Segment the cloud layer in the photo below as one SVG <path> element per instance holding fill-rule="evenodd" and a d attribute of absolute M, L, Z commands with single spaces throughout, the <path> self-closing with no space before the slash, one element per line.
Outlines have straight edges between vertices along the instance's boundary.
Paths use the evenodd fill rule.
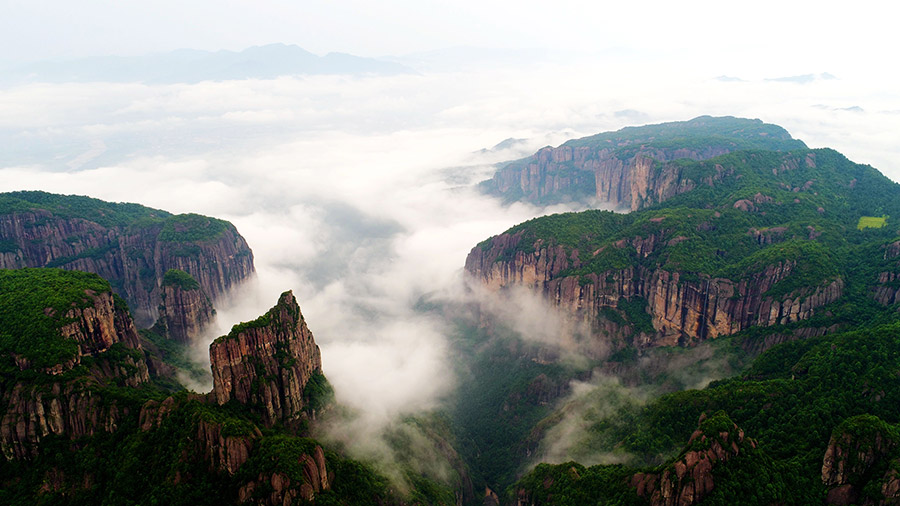
<path fill-rule="evenodd" d="M 703 114 L 755 117 L 781 125 L 813 147 L 831 146 L 859 162 L 871 163 L 897 181 L 900 175 L 895 134 L 900 128 L 900 94 L 885 83 L 846 79 L 813 80 L 802 84 L 745 76 L 739 81 L 714 79 L 716 75 L 619 61 L 610 66 L 549 66 L 477 72 L 358 78 L 324 76 L 157 86 L 106 83 L 34 85 L 0 90 L 0 142 L 11 148 L 0 156 L 0 191 L 35 189 L 140 203 L 174 212 L 198 212 L 232 220 L 254 249 L 259 279 L 219 311 L 220 332 L 267 310 L 284 290 L 293 289 L 322 350 L 325 371 L 342 401 L 358 409 L 372 424 L 433 407 L 454 389 L 446 321 L 415 309 L 425 297 L 451 298 L 460 288 L 460 273 L 467 251 L 479 241 L 545 211 L 526 205 L 504 206 L 475 192 L 470 185 L 489 176 L 494 162 L 525 156 L 543 145 L 628 125 L 687 119 Z M 527 139 L 501 151 L 481 151 L 509 138 Z"/>

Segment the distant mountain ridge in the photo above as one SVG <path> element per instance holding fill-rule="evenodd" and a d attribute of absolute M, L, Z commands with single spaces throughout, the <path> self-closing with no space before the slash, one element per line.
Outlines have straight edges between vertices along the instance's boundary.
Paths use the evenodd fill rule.
<path fill-rule="evenodd" d="M 23 64 L 6 69 L 0 78 L 0 84 L 21 84 L 33 82 L 141 82 L 149 84 L 194 83 L 199 82 L 250 79 L 271 79 L 284 76 L 307 75 L 351 75 L 368 74 L 387 75 L 413 73 L 412 69 L 401 64 L 342 53 L 329 53 L 324 56 L 318 56 L 296 45 L 271 44 L 262 46 L 255 46 L 239 51 L 220 50 L 215 52 L 187 49 L 137 56 L 103 56 L 60 61 L 46 61 Z"/>
<path fill-rule="evenodd" d="M 688 189 L 677 187 L 677 164 L 665 163 L 680 159 L 704 160 L 739 150 L 756 149 L 779 151 L 787 151 L 807 148 L 802 141 L 794 139 L 780 126 L 764 123 L 759 119 L 701 116 L 690 120 L 624 128 L 569 141 L 557 147 L 545 147 L 530 157 L 510 162 L 499 168 L 492 178 L 480 184 L 485 193 L 501 196 L 506 202 L 525 201 L 543 205 L 571 201 L 592 201 L 618 208 L 636 210 L 658 202 Z"/>

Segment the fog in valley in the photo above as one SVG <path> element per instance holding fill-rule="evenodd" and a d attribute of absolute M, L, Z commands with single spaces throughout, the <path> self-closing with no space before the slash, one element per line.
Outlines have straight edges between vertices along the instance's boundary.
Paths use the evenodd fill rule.
<path fill-rule="evenodd" d="M 475 244 L 520 222 L 543 214 L 585 208 L 585 204 L 540 208 L 525 204 L 507 205 L 479 193 L 474 184 L 491 176 L 497 163 L 526 156 L 543 146 L 626 126 L 688 119 L 705 114 L 756 118 L 782 126 L 811 147 L 832 147 L 857 162 L 871 164 L 896 181 L 900 178 L 896 132 L 900 130 L 900 93 L 890 80 L 799 65 L 795 73 L 739 75 L 731 68 L 679 69 L 676 62 L 621 57 L 501 66 L 484 64 L 461 65 L 432 56 L 429 64 L 402 75 L 323 75 L 164 84 L 92 82 L 22 83 L 0 87 L 0 191 L 39 190 L 141 204 L 177 213 L 196 212 L 232 221 L 253 249 L 258 276 L 218 308 L 218 328 L 210 332 L 209 340 L 266 311 L 283 291 L 292 289 L 322 351 L 324 372 L 335 388 L 338 401 L 356 413 L 357 424 L 347 431 L 379 431 L 401 417 L 434 409 L 453 395 L 456 384 L 453 311 L 424 311 L 424 305 L 457 307 L 485 299 L 478 291 L 465 288 L 462 269 L 466 255 Z M 585 398 L 606 396 L 610 405 L 641 402 L 647 392 L 632 392 L 605 376 L 578 382 L 569 401 L 578 417 L 556 427 L 558 445 L 544 448 L 542 456 L 555 460 L 570 457 L 565 441 L 577 440 L 578 421 L 607 415 L 579 407 Z M 484 309 L 530 340 L 562 343 L 579 329 L 557 325 L 548 310 L 527 297 Z M 684 378 L 684 387 L 700 387 L 725 373 L 724 369 L 705 366 L 697 378 Z M 425 56 L 398 60 L 414 68 Z M 206 342 L 197 351 L 198 360 L 206 359 Z M 599 461 L 622 461 L 615 455 Z M 198 390 L 211 386 L 190 382 Z"/>

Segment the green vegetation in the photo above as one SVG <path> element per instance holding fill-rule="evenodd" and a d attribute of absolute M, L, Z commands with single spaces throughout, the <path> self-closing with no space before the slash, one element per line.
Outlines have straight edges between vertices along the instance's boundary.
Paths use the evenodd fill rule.
<path fill-rule="evenodd" d="M 743 376 L 711 383 L 705 390 L 688 390 L 665 395 L 641 409 L 618 413 L 616 424 L 602 423 L 596 427 L 614 446 L 632 453 L 648 464 L 665 464 L 667 455 L 672 455 L 687 442 L 701 414 L 721 411 L 758 443 L 759 454 L 753 454 L 746 447 L 742 452 L 748 459 L 717 468 L 715 478 L 717 492 L 702 504 L 765 504 L 776 498 L 788 504 L 821 504 L 825 492 L 820 475 L 825 448 L 832 435 L 850 434 L 855 444 L 872 445 L 877 433 L 883 447 L 894 448 L 900 440 L 896 426 L 900 420 L 900 379 L 895 372 L 900 369 L 900 323 L 782 344 L 762 354 Z M 768 495 L 760 502 L 755 502 L 764 491 Z M 879 469 L 888 464 L 886 458 Z"/>
<path fill-rule="evenodd" d="M 888 216 L 884 215 L 880 217 L 864 216 L 860 217 L 857 226 L 857 230 L 862 230 L 866 228 L 881 228 L 885 226 Z"/>
<path fill-rule="evenodd" d="M 334 398 L 334 392 L 333 388 L 321 372 L 315 371 L 304 388 L 303 397 L 305 408 L 308 413 L 314 413 L 320 411 L 333 402 Z"/>
<path fill-rule="evenodd" d="M 807 148 L 803 142 L 793 139 L 783 128 L 756 120 L 728 117 L 716 117 L 702 116 L 689 121 L 632 127 L 569 141 L 557 148 L 563 156 L 555 157 L 550 165 L 543 165 L 546 160 L 540 162 L 545 169 L 536 185 L 546 189 L 539 191 L 533 186 L 528 195 L 519 182 L 519 174 L 526 173 L 542 154 L 507 163 L 500 167 L 493 179 L 482 182 L 479 186 L 484 192 L 501 195 L 506 203 L 525 200 L 542 205 L 571 201 L 589 202 L 597 196 L 597 183 L 594 171 L 584 159 L 614 158 L 629 164 L 639 153 L 662 160 L 674 160 L 673 165 L 695 157 L 707 158 L 727 152 L 746 150 L 790 151 Z M 563 148 L 579 148 L 574 158 Z M 658 173 L 663 164 L 656 163 L 654 169 Z M 501 192 L 498 181 L 506 181 Z M 551 186 L 556 189 L 545 190 Z"/>
<path fill-rule="evenodd" d="M 238 335 L 251 329 L 262 328 L 266 327 L 272 324 L 278 316 L 282 309 L 288 309 L 292 318 L 296 321 L 302 321 L 302 316 L 300 313 L 299 307 L 291 294 L 293 303 L 286 308 L 281 301 L 289 292 L 284 292 L 279 299 L 279 303 L 264 314 L 254 320 L 235 324 L 227 335 L 218 337 L 216 341 L 228 339 L 235 339 Z"/>
<path fill-rule="evenodd" d="M 719 145 L 730 145 L 742 149 L 763 149 L 784 151 L 806 148 L 802 141 L 792 139 L 788 132 L 781 127 L 756 120 L 731 117 L 719 117 L 701 116 L 688 121 L 674 122 L 634 127 L 626 127 L 617 131 L 603 133 L 566 142 L 565 146 L 579 147 L 586 146 L 601 148 L 637 144 L 641 144 L 661 149 L 702 148 Z"/>
<path fill-rule="evenodd" d="M 846 284 L 852 276 L 859 283 L 871 283 L 871 279 L 862 280 L 859 274 L 871 275 L 872 267 L 859 268 L 860 259 L 878 260 L 864 255 L 872 246 L 893 239 L 895 232 L 887 228 L 858 230 L 859 219 L 876 215 L 896 215 L 900 210 L 899 186 L 868 166 L 855 164 L 830 149 L 788 152 L 739 151 L 701 162 L 680 161 L 682 183 L 696 188 L 643 210 L 624 215 L 603 211 L 589 211 L 546 216 L 519 224 L 505 232 L 519 239 L 496 253 L 495 261 L 509 260 L 518 252 L 531 253 L 536 249 L 561 246 L 574 261 L 559 276 L 580 276 L 582 284 L 592 282 L 588 275 L 606 278 L 612 272 L 631 267 L 677 271 L 682 281 L 696 281 L 702 278 L 728 278 L 737 281 L 759 274 L 769 267 L 789 266 L 791 274 L 771 288 L 767 295 L 777 298 L 841 278 Z M 485 252 L 493 246 L 489 239 L 480 245 Z M 722 178 L 711 184 L 702 183 L 714 176 Z"/>
<path fill-rule="evenodd" d="M 110 284 L 95 274 L 42 268 L 38 269 L 0 270 L 0 361 L 0 371 L 4 374 L 15 374 L 19 369 L 14 360 L 14 355 L 26 359 L 32 369 L 43 369 L 61 363 L 74 356 L 77 350 L 77 344 L 74 340 L 62 337 L 59 332 L 60 328 L 74 320 L 66 316 L 70 309 L 90 307 L 94 304 L 91 294 L 107 293 L 111 291 Z"/>
<path fill-rule="evenodd" d="M 216 240 L 229 230 L 233 230 L 233 226 L 226 221 L 196 214 L 183 214 L 167 217 L 158 236 L 158 240 L 167 242 L 182 243 L 206 242 Z"/>
<path fill-rule="evenodd" d="M 106 227 L 127 226 L 139 222 L 148 224 L 153 223 L 159 223 L 171 215 L 167 212 L 131 203 L 113 203 L 82 196 L 53 194 L 40 191 L 18 191 L 16 192 L 0 193 L 0 214 L 8 214 L 16 212 L 32 212 L 38 210 L 45 210 L 60 218 L 83 218 Z"/>
<path fill-rule="evenodd" d="M 179 269 L 168 269 L 164 275 L 161 285 L 163 287 L 172 286 L 187 291 L 200 289 L 199 283 L 188 273 Z"/>

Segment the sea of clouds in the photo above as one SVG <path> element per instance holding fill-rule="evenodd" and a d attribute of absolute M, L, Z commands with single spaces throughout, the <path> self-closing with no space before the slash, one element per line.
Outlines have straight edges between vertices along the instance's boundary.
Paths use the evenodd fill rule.
<path fill-rule="evenodd" d="M 415 310 L 422 300 L 458 300 L 462 295 L 462 267 L 468 251 L 478 242 L 534 216 L 565 210 L 564 205 L 547 210 L 524 204 L 506 205 L 478 193 L 472 185 L 491 176 L 496 163 L 525 156 L 546 145 L 557 145 L 567 139 L 628 126 L 687 119 L 704 114 L 750 117 L 781 125 L 812 147 L 835 147 L 854 161 L 872 164 L 894 180 L 900 180 L 900 158 L 895 133 L 900 130 L 900 91 L 864 76 L 821 76 L 783 81 L 735 76 L 724 80 L 716 71 L 675 71 L 659 61 L 652 65 L 619 61 L 610 66 L 598 61 L 375 77 L 324 76 L 161 85 L 110 83 L 30 84 L 0 89 L 0 191 L 40 190 L 142 204 L 175 212 L 197 212 L 233 221 L 254 250 L 258 277 L 219 309 L 219 327 L 210 337 L 226 332 L 232 324 L 258 316 L 273 305 L 282 291 L 292 289 L 321 348 L 325 371 L 341 402 L 358 410 L 367 425 L 386 423 L 401 415 L 431 409 L 452 392 L 455 383 L 448 335 L 450 324 L 438 315 Z M 489 149 L 508 138 L 524 140 L 505 149 Z"/>

